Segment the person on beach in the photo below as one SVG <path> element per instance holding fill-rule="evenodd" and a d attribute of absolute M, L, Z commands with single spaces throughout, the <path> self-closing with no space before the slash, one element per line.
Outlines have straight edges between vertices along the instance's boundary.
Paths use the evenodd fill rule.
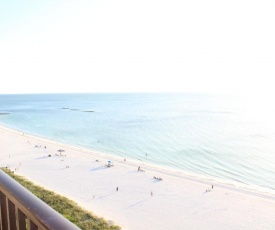
<path fill-rule="evenodd" d="M 116 191 L 118 191 L 118 187 L 117 186 Z"/>
<path fill-rule="evenodd" d="M 138 168 L 138 171 L 140 171 L 140 165 Z"/>
<path fill-rule="evenodd" d="M 153 196 L 153 192 L 151 190 L 151 198 Z"/>
<path fill-rule="evenodd" d="M 213 186 L 212 184 L 212 188 L 213 190 Z"/>

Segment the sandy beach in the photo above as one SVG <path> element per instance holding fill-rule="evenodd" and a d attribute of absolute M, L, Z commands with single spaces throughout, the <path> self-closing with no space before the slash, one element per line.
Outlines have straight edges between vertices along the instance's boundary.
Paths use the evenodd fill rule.
<path fill-rule="evenodd" d="M 86 209 L 91 211 L 96 215 L 111 221 L 125 229 L 135 230 L 140 229 L 250 229 L 275 229 L 275 195 L 271 193 L 261 193 L 255 189 L 228 183 L 208 177 L 197 177 L 178 171 L 163 168 L 128 159 L 118 158 L 101 153 L 97 153 L 89 150 L 63 144 L 37 137 L 0 126 L 0 166 L 9 168 L 17 174 L 21 175 L 37 184 L 73 200 Z M 106 167 L 108 160 L 112 160 L 113 166 Z M 58 152 L 61 148 L 64 152 Z"/>

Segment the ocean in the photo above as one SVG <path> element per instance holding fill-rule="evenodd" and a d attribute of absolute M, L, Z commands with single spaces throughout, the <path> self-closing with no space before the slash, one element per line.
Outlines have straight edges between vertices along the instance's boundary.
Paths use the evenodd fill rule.
<path fill-rule="evenodd" d="M 272 98 L 256 98 L 231 96 L 218 96 L 202 94 L 143 93 L 107 94 L 60 94 L 16 95 L 0 95 L 0 125 L 15 129 L 31 134 L 68 144 L 148 163 L 171 168 L 177 170 L 239 183 L 255 186 L 275 192 L 275 112 Z"/>

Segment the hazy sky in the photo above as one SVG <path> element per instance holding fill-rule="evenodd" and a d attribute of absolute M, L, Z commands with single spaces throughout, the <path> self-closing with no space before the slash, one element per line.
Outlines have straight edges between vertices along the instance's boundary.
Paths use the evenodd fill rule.
<path fill-rule="evenodd" d="M 40 93 L 63 92 L 157 92 L 161 91 L 184 92 L 242 93 L 249 94 L 274 94 L 275 82 L 275 0 L 178 0 L 85 0 L 81 1 L 59 0 L 36 1 L 0 0 L 0 93 Z"/>

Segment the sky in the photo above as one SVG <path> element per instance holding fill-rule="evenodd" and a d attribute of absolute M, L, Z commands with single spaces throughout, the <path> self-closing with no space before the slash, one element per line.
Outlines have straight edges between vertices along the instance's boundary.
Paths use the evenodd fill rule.
<path fill-rule="evenodd" d="M 0 1 L 0 94 L 19 93 L 58 93 L 115 92 L 181 92 L 204 93 L 221 93 L 251 95 L 270 95 L 275 97 L 275 0 L 233 0 L 229 1 L 213 0 L 76 0 L 42 1 L 28 0 L 24 1 L 16 0 Z"/>

